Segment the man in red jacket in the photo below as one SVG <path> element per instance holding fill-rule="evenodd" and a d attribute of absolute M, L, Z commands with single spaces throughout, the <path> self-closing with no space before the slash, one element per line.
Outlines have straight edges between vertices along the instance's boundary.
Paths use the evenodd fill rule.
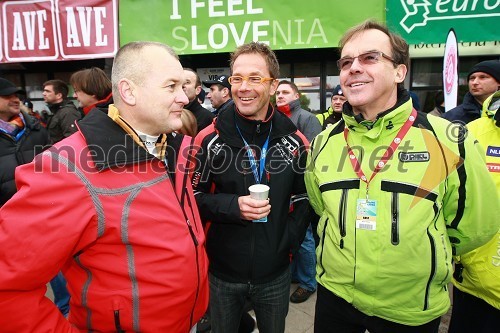
<path fill-rule="evenodd" d="M 177 56 L 171 48 L 163 44 L 151 42 L 133 42 L 122 47 L 115 57 L 112 72 L 114 105 L 110 105 L 108 112 L 90 112 L 78 125 L 78 132 L 36 157 L 33 162 L 16 169 L 16 184 L 19 190 L 0 211 L 0 332 L 194 332 L 196 323 L 205 311 L 208 303 L 207 262 L 204 235 L 188 175 L 185 149 L 189 149 L 190 137 L 166 135 L 182 127 L 181 112 L 188 100 L 182 89 L 183 71 Z M 60 269 L 66 278 L 71 295 L 69 319 L 64 318 L 51 301 L 44 296 L 47 283 Z"/>

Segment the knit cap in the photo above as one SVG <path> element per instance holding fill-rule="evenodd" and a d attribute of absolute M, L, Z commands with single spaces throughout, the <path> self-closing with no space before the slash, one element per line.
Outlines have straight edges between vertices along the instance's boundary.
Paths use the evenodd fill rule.
<path fill-rule="evenodd" d="M 478 72 L 482 72 L 486 73 L 490 75 L 500 84 L 500 61 L 496 60 L 486 60 L 488 61 L 483 61 L 473 66 L 470 71 L 467 77 L 468 81 L 470 76 L 474 73 Z"/>

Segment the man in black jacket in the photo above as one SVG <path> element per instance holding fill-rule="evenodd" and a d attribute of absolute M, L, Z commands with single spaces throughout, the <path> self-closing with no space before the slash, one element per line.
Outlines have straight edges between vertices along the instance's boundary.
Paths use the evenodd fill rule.
<path fill-rule="evenodd" d="M 52 144 L 58 142 L 76 132 L 77 128 L 75 122 L 81 119 L 82 115 L 73 103 L 67 98 L 68 92 L 68 86 L 63 80 L 47 80 L 43 85 L 43 97 L 49 108 L 52 114 L 47 123 L 47 126 Z"/>
<path fill-rule="evenodd" d="M 305 139 L 288 117 L 274 109 L 269 100 L 278 86 L 279 64 L 273 51 L 265 44 L 253 42 L 238 47 L 231 57 L 231 86 L 234 105 L 222 111 L 209 132 L 208 128 L 196 137 L 195 144 L 200 148 L 197 155 L 198 167 L 193 177 L 195 195 L 202 219 L 211 222 L 207 235 L 207 251 L 209 255 L 210 306 L 213 333 L 228 332 L 237 332 L 246 299 L 250 300 L 256 315 L 259 333 L 284 333 L 286 315 L 288 311 L 290 279 L 290 252 L 295 253 L 298 249 L 307 229 L 311 211 L 306 193 L 303 175 L 306 156 Z M 248 186 L 261 183 L 270 186 L 269 200 L 255 200 L 249 196 Z"/>
<path fill-rule="evenodd" d="M 483 102 L 490 96 L 500 88 L 500 61 L 496 60 L 487 60 L 474 65 L 471 69 L 467 77 L 469 90 L 464 97 L 463 103 L 452 109 L 444 113 L 442 117 L 450 121 L 454 122 L 458 121 L 466 124 L 476 119 L 480 118 L 482 109 Z"/>
<path fill-rule="evenodd" d="M 195 117 L 197 121 L 197 132 L 199 132 L 206 127 L 212 123 L 214 116 L 210 111 L 206 109 L 199 103 L 198 99 L 198 95 L 202 89 L 201 85 L 201 81 L 197 73 L 192 69 L 188 68 L 184 68 L 184 80 L 183 89 L 190 103 L 185 106 L 185 108 L 192 112 Z"/>
<path fill-rule="evenodd" d="M 19 165 L 31 162 L 36 154 L 40 153 L 45 145 L 49 144 L 48 133 L 35 118 L 30 116 L 26 113 L 20 111 L 20 100 L 17 94 L 25 92 L 6 79 L 0 78 L 0 186 L 0 208 L 16 191 L 16 187 L 14 179 L 15 169 Z"/>

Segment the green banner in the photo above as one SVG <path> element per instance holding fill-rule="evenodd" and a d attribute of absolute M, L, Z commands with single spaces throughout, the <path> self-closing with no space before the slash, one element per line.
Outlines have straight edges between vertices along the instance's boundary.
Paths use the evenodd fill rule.
<path fill-rule="evenodd" d="M 150 0 L 120 0 L 119 14 L 120 28 L 120 45 L 137 40 L 160 41 L 173 47 L 178 54 L 200 54 L 233 51 L 237 46 L 254 40 L 269 44 L 273 50 L 337 47 L 339 39 L 348 28 L 368 18 L 383 21 L 385 13 L 384 1 L 352 0 L 348 2 L 317 0 Z"/>
<path fill-rule="evenodd" d="M 450 27 L 454 29 L 459 42 L 472 42 L 495 41 L 499 39 L 500 6 L 500 0 L 387 0 L 387 24 L 405 38 L 409 44 L 419 44 L 444 43 Z"/>

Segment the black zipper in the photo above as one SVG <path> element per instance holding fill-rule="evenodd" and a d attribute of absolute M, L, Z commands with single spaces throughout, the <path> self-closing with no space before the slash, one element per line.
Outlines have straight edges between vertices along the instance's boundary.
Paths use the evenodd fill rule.
<path fill-rule="evenodd" d="M 436 271 L 436 245 L 432 237 L 429 232 L 428 230 L 427 232 L 431 253 L 431 269 L 425 291 L 425 294 L 423 308 L 424 311 L 428 309 L 429 303 L 428 305 L 429 298 L 430 286 L 432 281 L 433 281 Z"/>
<path fill-rule="evenodd" d="M 347 199 L 348 189 L 342 189 L 341 202 L 340 200 L 339 207 L 339 228 L 341 237 L 339 246 L 342 250 L 344 247 L 344 241 L 343 239 L 346 235 L 346 217 Z"/>
<path fill-rule="evenodd" d="M 392 215 L 391 230 L 391 242 L 394 246 L 399 244 L 399 213 L 398 209 L 399 204 L 398 199 L 398 193 L 394 192 L 392 193 L 391 210 Z"/>
<path fill-rule="evenodd" d="M 125 331 L 121 329 L 120 317 L 119 310 L 114 310 L 114 320 L 116 331 L 118 333 L 125 333 Z"/>
<path fill-rule="evenodd" d="M 325 221 L 323 230 L 322 234 L 322 238 L 320 239 L 321 247 L 321 252 L 319 262 L 322 272 L 319 274 L 318 274 L 320 278 L 324 275 L 325 272 L 323 264 L 324 243 L 324 242 L 326 230 L 328 223 L 329 220 L 328 217 Z"/>

